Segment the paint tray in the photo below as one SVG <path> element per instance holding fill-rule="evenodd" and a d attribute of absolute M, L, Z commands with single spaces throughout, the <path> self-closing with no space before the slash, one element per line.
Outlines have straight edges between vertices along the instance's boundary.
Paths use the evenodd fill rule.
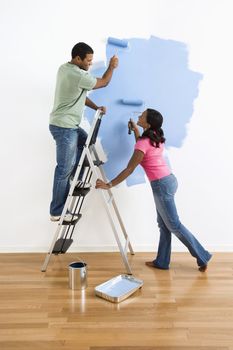
<path fill-rule="evenodd" d="M 118 303 L 127 298 L 135 292 L 140 288 L 142 287 L 143 283 L 143 281 L 135 278 L 135 277 L 128 275 L 120 275 L 110 279 L 110 280 L 95 287 L 95 294 L 98 296 L 114 303 Z"/>

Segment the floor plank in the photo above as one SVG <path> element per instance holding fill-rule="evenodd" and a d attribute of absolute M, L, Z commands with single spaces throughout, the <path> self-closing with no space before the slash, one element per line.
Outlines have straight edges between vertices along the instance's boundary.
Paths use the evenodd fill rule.
<path fill-rule="evenodd" d="M 68 288 L 68 264 L 76 259 L 76 253 L 68 253 L 58 256 L 53 256 L 46 272 L 42 273 L 40 269 L 44 259 L 44 254 L 0 254 L 0 350 L 42 350 L 46 349 L 79 350 L 233 350 L 233 253 L 215 253 L 206 273 L 199 272 L 192 257 L 187 253 L 173 253 L 170 271 L 162 271 L 145 266 L 145 262 L 153 257 L 148 253 L 138 253 L 134 256 L 129 256 L 134 275 L 144 281 L 143 287 L 132 296 L 118 304 L 112 303 L 95 296 L 93 287 L 113 277 L 125 272 L 119 253 L 78 253 L 88 265 L 88 288 L 82 291 L 73 291 Z"/>

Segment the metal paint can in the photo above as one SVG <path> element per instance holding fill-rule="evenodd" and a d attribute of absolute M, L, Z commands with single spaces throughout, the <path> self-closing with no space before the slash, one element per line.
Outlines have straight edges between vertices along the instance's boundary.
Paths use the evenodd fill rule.
<path fill-rule="evenodd" d="M 81 290 L 86 288 L 87 286 L 87 264 L 81 261 L 76 261 L 69 264 L 69 288 L 73 290 Z"/>

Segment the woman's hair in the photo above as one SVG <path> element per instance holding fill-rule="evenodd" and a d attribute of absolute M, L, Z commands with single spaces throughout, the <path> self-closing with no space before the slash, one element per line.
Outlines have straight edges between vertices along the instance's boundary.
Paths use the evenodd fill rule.
<path fill-rule="evenodd" d="M 72 59 L 78 56 L 82 59 L 80 60 L 84 60 L 87 54 L 93 54 L 94 52 L 92 48 L 90 46 L 83 42 L 79 42 L 73 47 L 71 53 Z"/>
<path fill-rule="evenodd" d="M 160 143 L 165 143 L 165 140 L 164 133 L 161 127 L 163 122 L 163 117 L 160 112 L 156 110 L 148 108 L 147 111 L 147 123 L 150 124 L 150 128 L 144 131 L 141 137 L 142 138 L 149 138 L 152 145 L 158 148 Z"/>

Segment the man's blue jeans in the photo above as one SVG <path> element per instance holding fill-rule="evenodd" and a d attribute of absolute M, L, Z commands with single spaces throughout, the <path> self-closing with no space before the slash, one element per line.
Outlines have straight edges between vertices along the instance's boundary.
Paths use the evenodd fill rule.
<path fill-rule="evenodd" d="M 53 189 L 52 201 L 50 205 L 50 215 L 57 216 L 61 215 L 65 202 L 69 192 L 70 185 L 69 183 L 70 177 L 74 175 L 84 146 L 87 138 L 87 134 L 82 128 L 78 127 L 77 129 L 69 128 L 64 128 L 52 125 L 50 125 L 49 128 L 52 135 L 56 143 L 56 158 L 57 164 L 55 170 L 54 178 Z M 82 174 L 81 173 L 79 177 L 80 179 Z"/>
<path fill-rule="evenodd" d="M 157 212 L 157 220 L 160 232 L 160 238 L 157 256 L 155 260 L 153 261 L 154 265 L 162 269 L 169 269 L 171 250 L 171 233 L 174 233 L 179 240 L 187 247 L 192 256 L 196 258 L 198 266 L 202 266 L 207 264 L 211 257 L 211 254 L 203 248 L 203 247 L 189 230 L 180 222 L 175 203 L 174 196 L 178 187 L 178 184 L 175 176 L 173 174 L 151 182 L 152 189 Z"/>

